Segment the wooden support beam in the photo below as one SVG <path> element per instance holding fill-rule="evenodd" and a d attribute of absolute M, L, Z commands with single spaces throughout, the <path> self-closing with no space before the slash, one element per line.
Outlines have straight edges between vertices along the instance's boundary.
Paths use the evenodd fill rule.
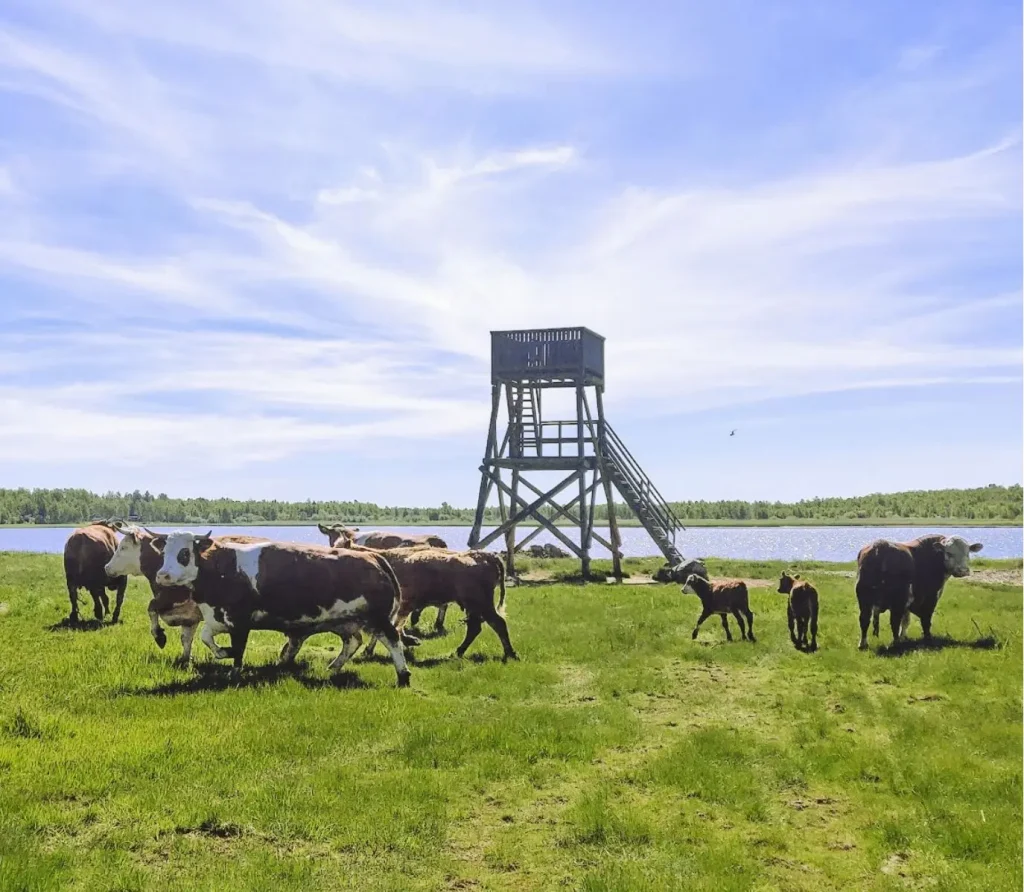
<path fill-rule="evenodd" d="M 516 495 L 515 500 L 524 507 L 513 514 L 496 529 L 492 531 L 478 543 L 477 548 L 484 548 L 504 533 L 507 527 L 519 523 L 527 517 L 533 517 L 569 548 L 578 557 L 582 557 L 581 550 L 548 519 L 537 510 L 546 503 L 554 504 L 553 497 L 577 480 L 582 472 L 577 470 L 532 503 L 527 504 L 521 496 Z M 511 497 L 512 489 L 495 475 L 499 472 L 492 472 L 491 476 L 498 488 L 499 495 L 504 491 Z"/>

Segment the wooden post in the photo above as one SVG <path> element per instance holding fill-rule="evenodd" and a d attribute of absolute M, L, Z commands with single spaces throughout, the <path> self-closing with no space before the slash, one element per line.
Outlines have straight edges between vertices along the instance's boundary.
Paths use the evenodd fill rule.
<path fill-rule="evenodd" d="M 604 413 L 602 387 L 595 387 L 598 416 L 598 451 L 607 505 L 610 537 L 612 546 L 613 574 L 618 583 L 622 583 L 621 556 L 621 544 L 614 504 L 614 492 L 605 461 L 605 448 Z"/>
<path fill-rule="evenodd" d="M 579 490 L 581 524 L 580 525 L 581 567 L 583 582 L 589 581 L 590 565 L 590 539 L 586 506 L 586 495 L 587 489 L 586 474 L 584 470 L 580 475 Z M 578 380 L 576 387 L 576 407 L 578 454 L 582 468 L 585 450 L 584 443 L 584 385 L 583 380 Z"/>

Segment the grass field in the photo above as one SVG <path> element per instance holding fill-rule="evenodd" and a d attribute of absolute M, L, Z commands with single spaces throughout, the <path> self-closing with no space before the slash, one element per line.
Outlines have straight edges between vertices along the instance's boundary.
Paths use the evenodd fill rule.
<path fill-rule="evenodd" d="M 198 890 L 479 889 L 691 890 L 950 889 L 1021 890 L 1021 585 L 952 581 L 934 622 L 939 646 L 859 653 L 850 567 L 807 567 L 822 594 L 820 652 L 800 654 L 788 643 L 784 599 L 770 587 L 751 588 L 757 642 L 727 644 L 718 621 L 706 622 L 697 641 L 689 639 L 699 602 L 674 586 L 540 585 L 509 589 L 509 626 L 522 662 L 501 664 L 497 638 L 486 628 L 465 662 L 448 659 L 461 635 L 458 609 L 449 612 L 450 635 L 419 647 L 410 690 L 397 690 L 390 662 L 356 660 L 333 678 L 325 666 L 339 640 L 325 635 L 310 639 L 294 672 L 273 668 L 282 636 L 260 632 L 251 640 L 247 670 L 237 685 L 197 641 L 198 668 L 176 669 L 177 636 L 160 652 L 147 634 L 145 584 L 131 580 L 122 626 L 70 631 L 59 624 L 68 611 L 60 557 L 5 553 L 0 565 L 0 889 Z M 775 579 L 780 565 L 710 561 L 712 574 Z M 983 565 L 1017 569 L 1020 561 Z"/>

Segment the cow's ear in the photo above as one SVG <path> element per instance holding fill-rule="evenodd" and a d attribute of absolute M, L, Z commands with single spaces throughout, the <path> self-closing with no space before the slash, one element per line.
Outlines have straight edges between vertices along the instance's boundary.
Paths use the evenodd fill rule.
<path fill-rule="evenodd" d="M 329 528 L 322 523 L 317 523 L 318 529 L 322 534 L 327 535 L 329 534 Z"/>
<path fill-rule="evenodd" d="M 969 552 L 978 552 L 982 550 L 984 544 L 980 543 L 974 543 L 969 546 Z"/>
<path fill-rule="evenodd" d="M 197 553 L 201 553 L 213 546 L 213 538 L 208 534 L 196 537 L 195 542 L 197 550 Z"/>
<path fill-rule="evenodd" d="M 167 542 L 167 535 L 153 535 L 150 541 L 154 549 L 156 549 L 159 553 L 163 551 Z"/>

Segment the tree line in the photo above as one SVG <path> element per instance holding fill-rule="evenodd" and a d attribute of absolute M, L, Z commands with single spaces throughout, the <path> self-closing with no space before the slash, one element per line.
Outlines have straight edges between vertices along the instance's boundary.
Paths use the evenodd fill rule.
<path fill-rule="evenodd" d="M 146 492 L 96 494 L 83 489 L 0 489 L 0 524 L 76 524 L 104 518 L 132 519 L 146 524 L 191 523 L 226 524 L 274 523 L 313 523 L 321 521 L 402 525 L 434 523 L 471 524 L 475 513 L 473 508 L 456 508 L 443 501 L 439 507 L 380 506 L 371 502 L 320 500 L 292 502 L 274 500 L 182 499 Z M 981 488 L 917 491 L 846 498 L 816 498 L 793 503 L 760 501 L 687 501 L 670 503 L 679 520 L 727 521 L 804 520 L 839 521 L 916 519 L 966 521 L 1020 521 L 1022 514 L 1022 486 L 989 486 Z M 501 519 L 497 507 L 488 507 L 484 523 L 494 525 Z M 627 505 L 616 504 L 616 516 L 627 520 L 635 517 Z M 594 517 L 598 520 L 607 520 L 607 506 L 597 505 Z"/>

